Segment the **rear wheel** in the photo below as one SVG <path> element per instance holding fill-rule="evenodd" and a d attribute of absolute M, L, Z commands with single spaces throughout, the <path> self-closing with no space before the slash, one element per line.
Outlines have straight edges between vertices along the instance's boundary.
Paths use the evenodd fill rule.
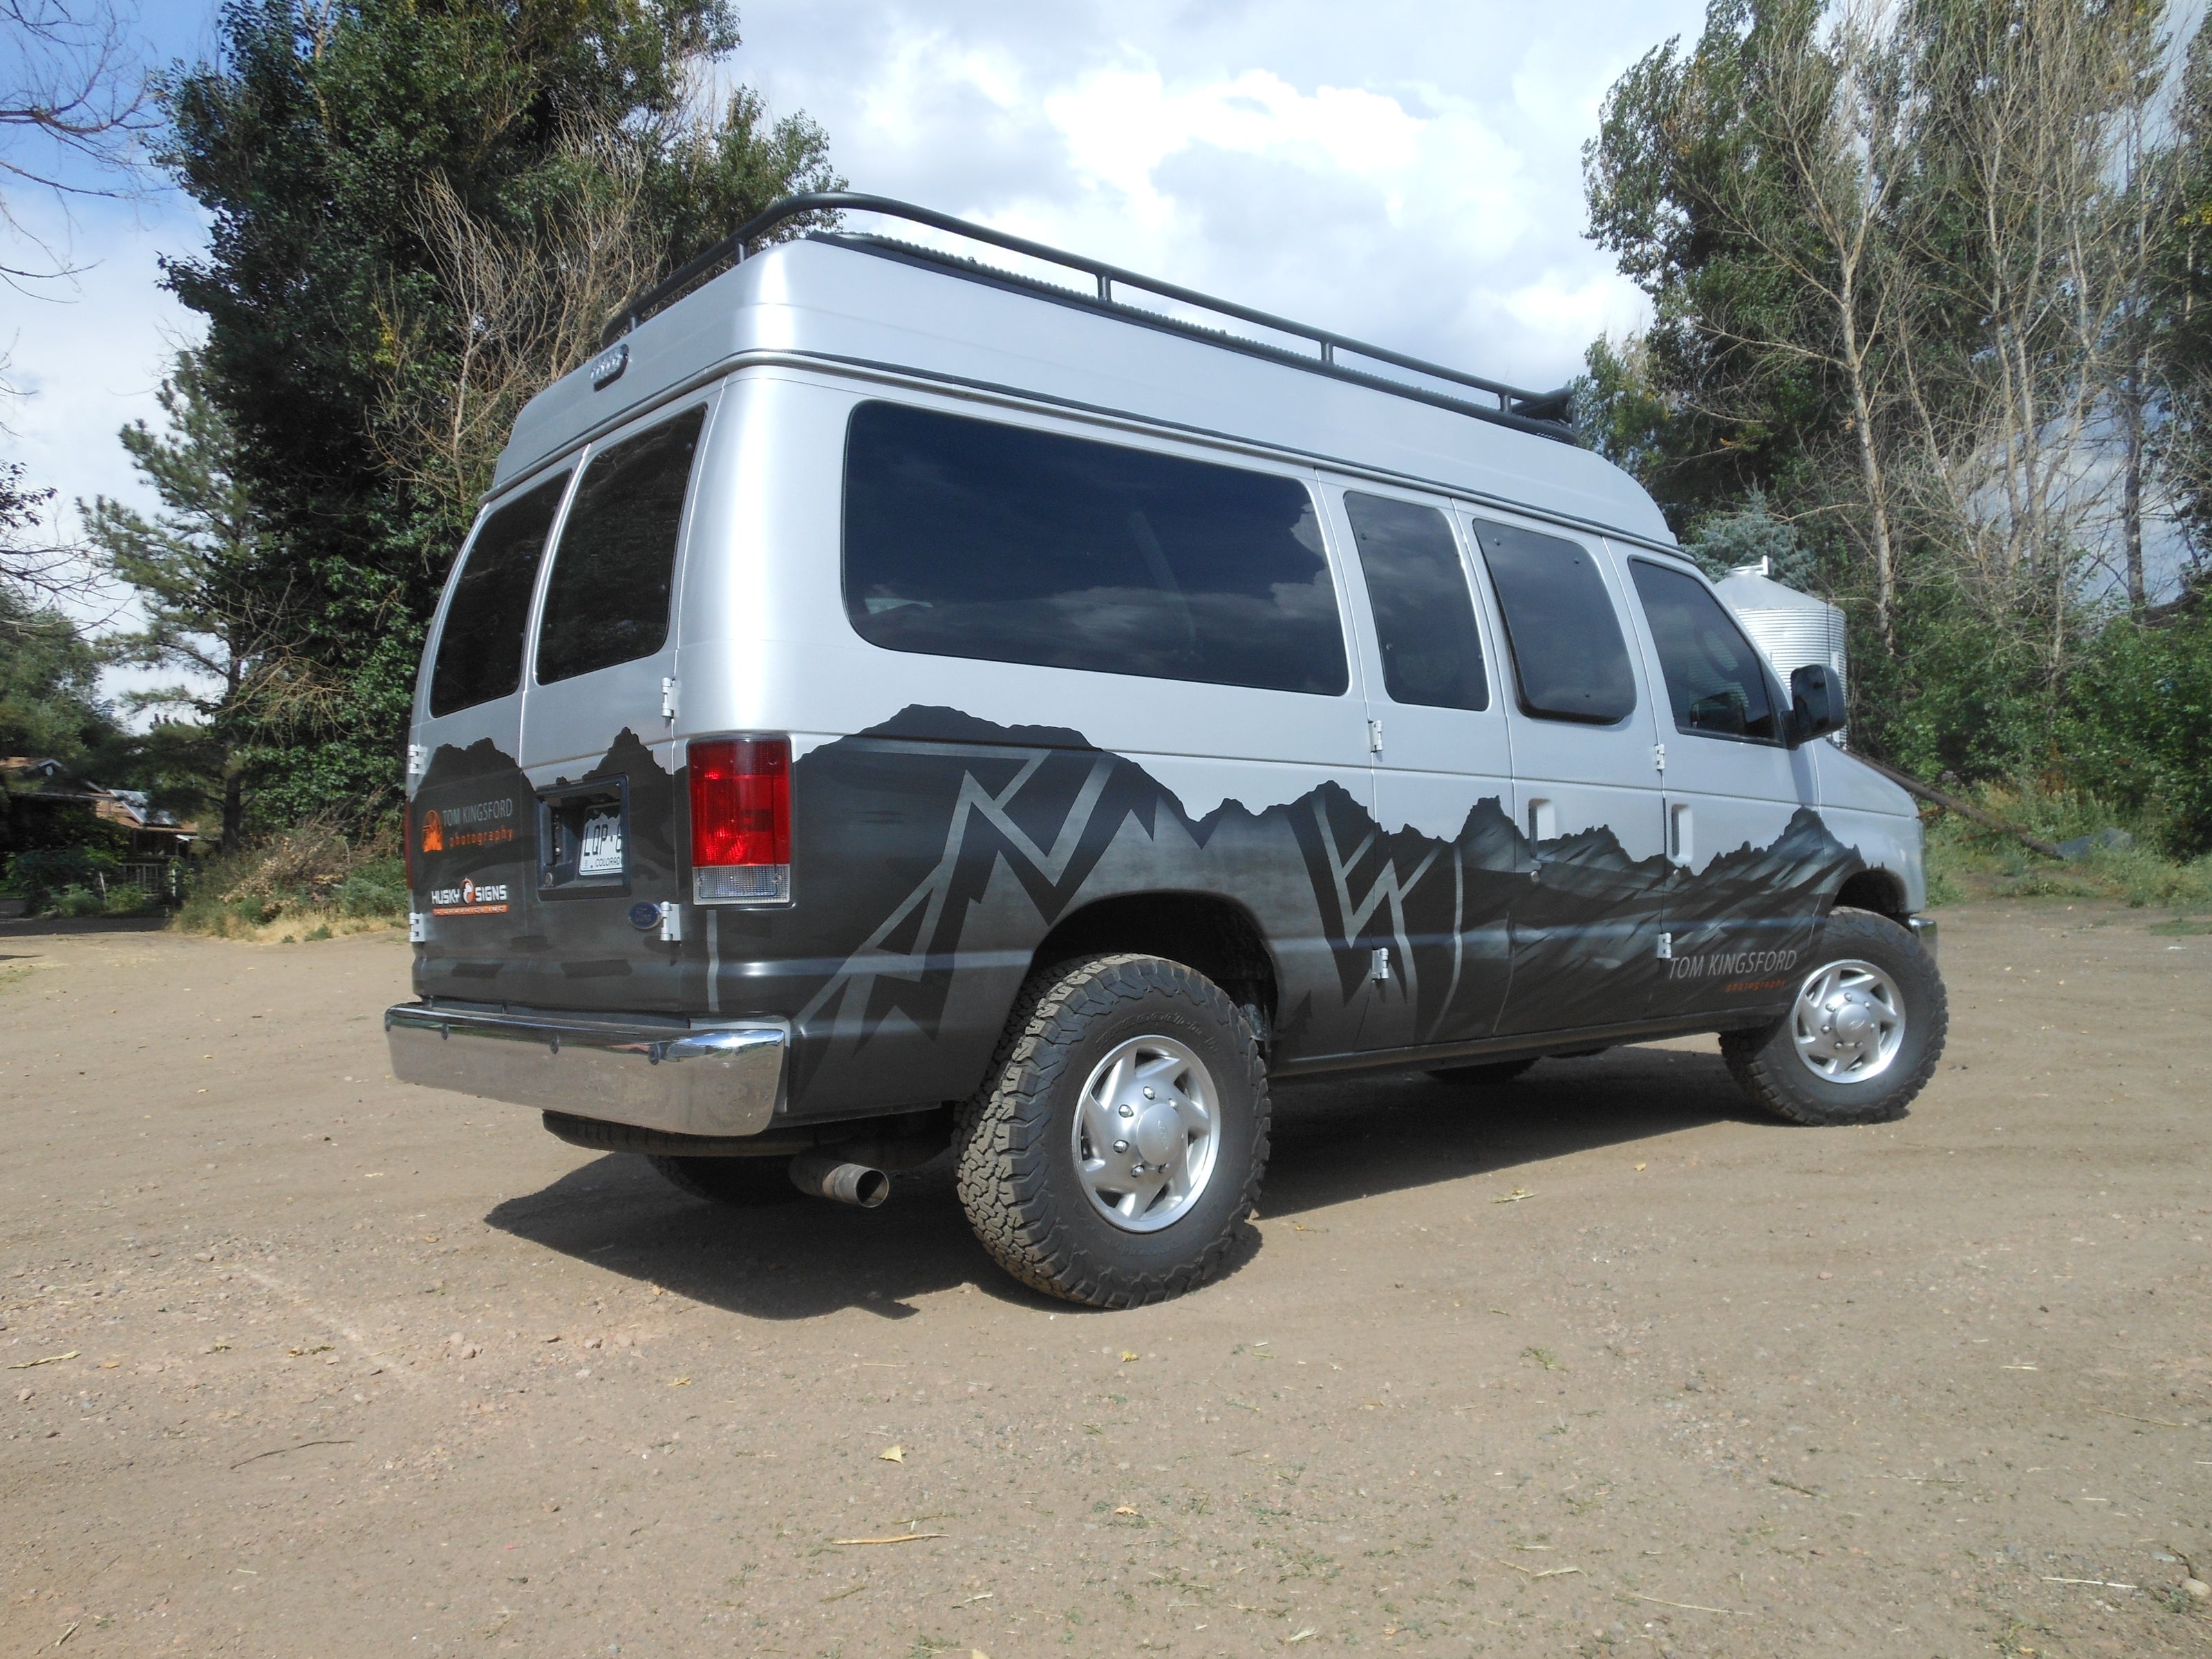
<path fill-rule="evenodd" d="M 668 1156 L 652 1156 L 647 1160 L 665 1179 L 689 1195 L 720 1205 L 742 1207 L 757 1207 L 796 1201 L 801 1195 L 790 1178 L 788 1160 L 784 1158 Z"/>
<path fill-rule="evenodd" d="M 1219 1273 L 1256 1199 L 1267 1152 L 1269 1102 L 1255 1036 L 1242 1012 L 1211 980 L 1182 965 L 1146 956 L 1115 954 L 1065 963 L 1036 973 L 1024 988 L 981 1091 L 963 1108 L 955 1139 L 959 1196 L 980 1240 L 1005 1269 L 1033 1287 L 1072 1301 L 1117 1309 L 1158 1302 L 1200 1286 Z"/>
<path fill-rule="evenodd" d="M 1791 1121 L 1816 1126 L 1874 1123 L 1900 1117 L 1932 1074 L 1943 1048 L 1948 1029 L 1947 993 L 1933 961 L 1911 931 L 1875 913 L 1838 906 L 1826 919 L 1789 1013 L 1769 1028 L 1723 1035 L 1721 1048 L 1733 1076 L 1754 1102 Z"/>
<path fill-rule="evenodd" d="M 1513 1081 L 1528 1071 L 1537 1061 L 1537 1056 L 1510 1060 L 1431 1069 L 1427 1074 L 1436 1081 L 1455 1085 L 1492 1086 Z"/>

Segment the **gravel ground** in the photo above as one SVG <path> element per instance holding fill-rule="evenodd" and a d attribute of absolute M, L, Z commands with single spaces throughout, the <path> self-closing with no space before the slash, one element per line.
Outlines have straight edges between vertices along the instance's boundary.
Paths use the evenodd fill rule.
<path fill-rule="evenodd" d="M 1419 1653 L 1950 1656 L 2205 1653 L 2212 1613 L 2180 1585 L 2212 1570 L 2212 1192 L 2206 1187 L 2212 935 L 2156 930 L 2142 913 L 2050 902 L 1945 913 L 1954 1033 L 1939 1074 L 1909 1119 L 1875 1129 L 1811 1131 L 1753 1116 L 1706 1040 L 1620 1049 L 1476 1093 L 1408 1075 L 1284 1087 L 1263 1210 L 1228 1278 L 1191 1298 L 1133 1314 L 1091 1314 L 1035 1298 L 998 1274 L 970 1237 L 941 1170 L 902 1177 L 886 1207 L 723 1212 L 676 1194 L 643 1164 L 556 1142 L 525 1111 L 390 1083 L 378 1013 L 405 993 L 407 948 L 391 935 L 263 947 L 138 931 L 0 929 L 0 1653 L 374 1655 L 512 1650 L 532 1655 L 1259 1654 L 1352 1647 Z"/>

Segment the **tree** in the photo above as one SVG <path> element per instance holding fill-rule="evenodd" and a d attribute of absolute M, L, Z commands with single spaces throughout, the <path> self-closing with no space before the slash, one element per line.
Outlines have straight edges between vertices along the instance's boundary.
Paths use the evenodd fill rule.
<path fill-rule="evenodd" d="M 36 607 L 0 589 L 0 755 L 46 757 L 76 763 L 112 735 L 113 720 L 99 692 L 100 653 L 65 615 L 53 609 Z"/>
<path fill-rule="evenodd" d="M 1640 471 L 1684 534 L 1695 537 L 1760 498 L 1813 544 L 1816 566 L 1858 629 L 1856 731 L 1940 764 L 2026 763 L 2049 735 L 2077 652 L 2100 621 L 2099 572 L 2110 569 L 2142 606 L 2143 519 L 2157 491 L 2146 470 L 2178 405 L 2162 367 L 2175 303 L 2157 299 L 2160 249 L 2170 243 L 2173 129 L 2160 112 L 2167 41 L 2161 0 L 1716 0 L 1693 49 L 1667 42 L 1615 84 L 1585 160 L 1594 235 L 1651 295 L 1655 319 L 1640 339 L 1592 346 L 1585 428 Z M 2193 301 L 2195 273 L 2176 269 L 2170 290 Z"/>
<path fill-rule="evenodd" d="M 243 835 L 246 777 L 256 737 L 297 720 L 301 710 L 285 706 L 297 674 L 289 673 L 283 643 L 290 618 L 258 576 L 267 554 L 262 520 L 237 470 L 237 443 L 228 422 L 209 398 L 198 355 L 186 351 L 157 394 L 170 430 L 156 434 L 143 420 L 122 429 L 119 440 L 163 505 L 154 520 L 104 496 L 81 510 L 106 572 L 137 592 L 147 624 L 105 641 L 114 659 L 185 673 L 185 681 L 129 696 L 133 706 L 191 711 L 198 729 L 168 730 L 159 745 L 169 760 L 202 772 L 208 794 L 220 807 L 222 850 L 235 851 Z"/>
<path fill-rule="evenodd" d="M 823 136 L 801 117 L 769 124 L 749 94 L 703 112 L 690 89 L 738 40 L 725 0 L 233 0 L 222 15 L 222 58 L 165 79 L 158 93 L 171 125 L 157 155 L 213 219 L 209 255 L 168 266 L 168 284 L 209 322 L 200 363 L 205 395 L 231 423 L 240 480 L 264 526 L 251 576 L 264 606 L 283 611 L 293 727 L 261 732 L 261 799 L 280 816 L 340 806 L 373 815 L 392 800 L 423 627 L 515 404 L 583 350 L 589 311 L 629 276 L 670 269 L 710 237 L 793 185 L 830 183 Z"/>
<path fill-rule="evenodd" d="M 145 78 L 124 23 L 113 6 L 100 0 L 0 0 L 0 32 L 8 44 L 0 58 L 0 220 L 15 240 L 30 241 L 42 257 L 39 266 L 0 262 L 0 276 L 14 286 L 67 276 L 70 268 L 66 258 L 27 228 L 15 210 L 16 192 L 26 187 L 59 198 L 115 192 L 129 172 L 137 144 L 149 125 Z"/>

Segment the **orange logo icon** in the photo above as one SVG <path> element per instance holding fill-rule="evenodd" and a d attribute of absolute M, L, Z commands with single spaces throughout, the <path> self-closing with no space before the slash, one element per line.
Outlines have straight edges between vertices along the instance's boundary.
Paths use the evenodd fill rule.
<path fill-rule="evenodd" d="M 423 814 L 421 848 L 425 853 L 443 851 L 442 825 L 440 814 L 434 809 Z"/>

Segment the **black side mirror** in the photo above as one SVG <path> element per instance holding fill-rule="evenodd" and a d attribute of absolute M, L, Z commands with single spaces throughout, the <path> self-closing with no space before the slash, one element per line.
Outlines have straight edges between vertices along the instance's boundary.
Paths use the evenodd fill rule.
<path fill-rule="evenodd" d="M 1790 687 L 1792 706 L 1789 720 L 1788 744 L 1794 748 L 1813 739 L 1843 728 L 1847 723 L 1841 686 L 1836 675 L 1827 665 L 1809 665 L 1796 669 L 1790 676 Z"/>

